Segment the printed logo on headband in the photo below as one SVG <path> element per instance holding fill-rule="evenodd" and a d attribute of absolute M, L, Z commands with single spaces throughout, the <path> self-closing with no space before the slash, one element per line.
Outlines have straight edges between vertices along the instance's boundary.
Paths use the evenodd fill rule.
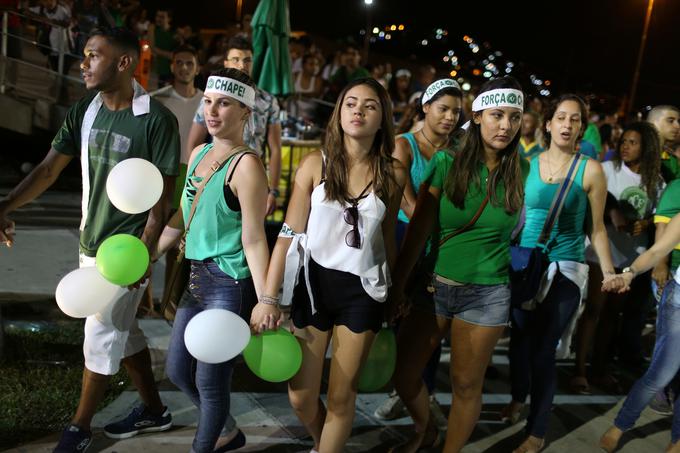
<path fill-rule="evenodd" d="M 496 89 L 485 92 L 478 95 L 473 102 L 472 107 L 472 111 L 475 112 L 491 108 L 509 107 L 516 108 L 523 111 L 523 94 L 520 90 L 503 88 L 505 89 Z"/>
<path fill-rule="evenodd" d="M 430 101 L 437 93 L 443 89 L 448 88 L 453 88 L 461 90 L 460 86 L 455 80 L 451 79 L 441 79 L 434 82 L 428 86 L 422 99 L 421 103 L 423 105 Z"/>
<path fill-rule="evenodd" d="M 236 80 L 230 78 L 215 76 L 210 76 L 207 82 L 205 92 L 206 94 L 213 93 L 222 94 L 237 100 L 243 103 L 252 109 L 255 104 L 255 90 L 251 87 Z"/>

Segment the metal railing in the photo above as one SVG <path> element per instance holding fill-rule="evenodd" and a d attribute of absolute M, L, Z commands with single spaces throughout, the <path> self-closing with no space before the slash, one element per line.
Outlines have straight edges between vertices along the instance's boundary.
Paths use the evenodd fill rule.
<path fill-rule="evenodd" d="M 68 85 L 76 88 L 78 98 L 84 90 L 84 83 L 81 78 L 65 74 L 65 69 L 70 66 L 66 61 L 79 62 L 82 57 L 71 52 L 68 47 L 70 30 L 61 24 L 33 14 L 24 14 L 14 10 L 0 9 L 2 13 L 2 34 L 0 42 L 0 93 L 4 94 L 10 88 L 28 97 L 43 99 L 54 102 L 59 101 Z M 38 27 L 49 27 L 59 32 L 58 48 L 39 43 L 30 32 Z M 30 85 L 23 84 L 19 73 L 21 69 L 33 79 L 43 77 L 43 82 L 52 82 L 47 94 L 35 89 Z M 21 50 L 21 58 L 9 55 L 9 40 L 16 40 Z M 18 33 L 9 28 L 10 16 L 15 16 L 22 21 L 22 26 Z M 56 70 L 49 66 L 49 61 L 50 56 L 56 56 Z"/>

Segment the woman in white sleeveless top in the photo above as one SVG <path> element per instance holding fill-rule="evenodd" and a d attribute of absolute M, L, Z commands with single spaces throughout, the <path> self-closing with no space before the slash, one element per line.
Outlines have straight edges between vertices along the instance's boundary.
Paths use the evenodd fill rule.
<path fill-rule="evenodd" d="M 391 157 L 394 147 L 391 104 L 384 88 L 375 80 L 366 78 L 351 82 L 340 95 L 329 124 L 323 152 L 311 153 L 303 159 L 297 172 L 285 222 L 272 255 L 265 291 L 266 296 L 275 301 L 283 281 L 283 302 L 292 299 L 291 318 L 303 352 L 302 368 L 289 382 L 289 397 L 294 410 L 314 440 L 314 450 L 326 453 L 341 452 L 351 432 L 359 375 L 374 338 L 383 321 L 383 309 L 390 283 L 390 268 L 396 255 L 395 225 L 406 176 L 406 170 Z M 320 399 L 321 379 L 326 351 L 332 336 L 333 340 L 327 408 Z M 261 327 L 272 328 L 277 320 L 271 319 Z"/>

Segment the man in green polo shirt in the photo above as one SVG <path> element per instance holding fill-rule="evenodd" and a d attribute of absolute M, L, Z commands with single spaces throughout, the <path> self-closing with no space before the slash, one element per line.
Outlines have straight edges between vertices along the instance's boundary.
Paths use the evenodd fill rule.
<path fill-rule="evenodd" d="M 0 204 L 0 243 L 13 243 L 14 223 L 6 217 L 12 211 L 30 202 L 51 186 L 65 167 L 74 157 L 80 159 L 83 172 L 83 216 L 81 224 L 80 249 L 80 267 L 94 266 L 97 249 L 106 238 L 114 234 L 126 233 L 138 236 L 152 251 L 166 222 L 179 164 L 180 147 L 177 121 L 171 112 L 149 96 L 133 79 L 133 72 L 139 58 L 139 46 L 136 36 L 130 31 L 118 28 L 105 31 L 95 31 L 87 42 L 81 67 L 86 87 L 94 91 L 72 106 L 46 157 Z M 135 319 L 136 307 L 146 286 L 142 279 L 107 309 L 86 319 L 83 350 L 85 358 L 81 395 L 77 411 L 71 423 L 64 431 L 55 452 L 83 452 L 91 442 L 90 423 L 98 405 L 104 398 L 110 375 L 116 374 L 122 362 L 144 402 L 125 419 L 106 426 L 104 430 L 107 436 L 115 438 L 130 437 L 140 432 L 165 430 L 171 427 L 171 416 L 160 399 L 151 368 L 150 354 L 143 334 Z M 118 162 L 133 157 L 151 161 L 163 174 L 164 187 L 162 197 L 148 213 L 128 214 L 117 210 L 107 198 L 106 181 L 109 173 Z"/>

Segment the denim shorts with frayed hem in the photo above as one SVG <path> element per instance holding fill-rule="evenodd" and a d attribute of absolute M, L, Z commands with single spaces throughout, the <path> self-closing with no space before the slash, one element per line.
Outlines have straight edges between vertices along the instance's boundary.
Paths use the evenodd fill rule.
<path fill-rule="evenodd" d="M 438 316 L 450 319 L 457 318 L 472 324 L 491 327 L 508 325 L 510 309 L 510 289 L 508 284 L 483 285 L 477 284 L 449 285 L 434 278 L 433 285 L 434 289 L 433 304 L 434 313 Z"/>

